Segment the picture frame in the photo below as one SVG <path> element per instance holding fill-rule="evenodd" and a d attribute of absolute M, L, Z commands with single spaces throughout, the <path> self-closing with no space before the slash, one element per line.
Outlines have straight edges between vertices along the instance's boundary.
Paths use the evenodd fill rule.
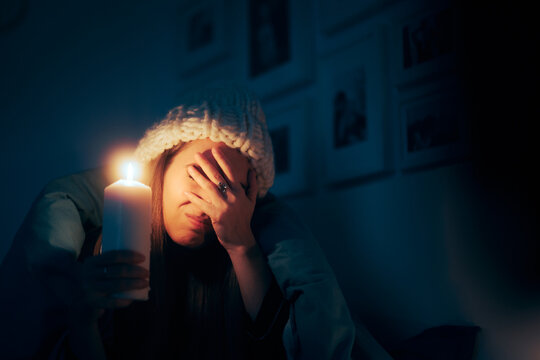
<path fill-rule="evenodd" d="M 319 119 L 322 132 L 324 148 L 324 180 L 329 184 L 351 179 L 369 176 L 388 170 L 391 162 L 389 147 L 388 94 L 384 40 L 386 34 L 379 28 L 364 36 L 361 41 L 321 60 L 319 67 Z"/>
<path fill-rule="evenodd" d="M 245 46 L 240 46 L 241 56 L 243 60 L 242 71 L 242 78 L 248 86 L 258 93 L 261 99 L 268 99 L 293 88 L 309 83 L 313 79 L 314 71 L 314 44 L 315 40 L 312 34 L 313 25 L 312 16 L 312 4 L 290 0 L 269 0 L 265 2 L 254 0 L 242 0 L 240 12 L 245 36 L 243 39 Z"/>
<path fill-rule="evenodd" d="M 283 197 L 305 193 L 310 190 L 308 179 L 309 168 L 309 163 L 307 155 L 307 124 L 309 109 L 309 102 L 305 100 L 289 104 L 271 107 L 267 112 L 266 116 L 268 128 L 272 141 L 274 153 L 275 175 L 274 184 L 270 191 L 275 194 Z"/>
<path fill-rule="evenodd" d="M 361 1 L 355 0 L 318 0 L 318 15 L 321 31 L 327 35 L 332 35 L 356 23 L 363 18 L 367 17 L 386 6 L 396 1 L 397 0 L 365 0 Z"/>
<path fill-rule="evenodd" d="M 178 38 L 179 72 L 181 77 L 189 76 L 200 71 L 208 65 L 221 61 L 227 57 L 227 38 L 228 31 L 225 20 L 225 0 L 202 0 L 195 2 L 190 2 L 189 6 L 179 9 L 178 22 Z"/>
<path fill-rule="evenodd" d="M 408 91 L 401 95 L 400 108 L 400 128 L 401 168 L 405 170 L 428 166 L 457 160 L 466 156 L 469 149 L 469 132 L 466 121 L 464 107 L 457 86 L 452 82 L 444 81 L 418 87 Z"/>
<path fill-rule="evenodd" d="M 459 49 L 458 39 L 459 29 L 457 18 L 458 14 L 455 7 L 447 1 L 443 1 L 428 9 L 418 9 L 411 14 L 402 18 L 395 19 L 392 33 L 394 68 L 395 79 L 398 87 L 410 86 L 429 78 L 455 69 L 457 56 Z"/>

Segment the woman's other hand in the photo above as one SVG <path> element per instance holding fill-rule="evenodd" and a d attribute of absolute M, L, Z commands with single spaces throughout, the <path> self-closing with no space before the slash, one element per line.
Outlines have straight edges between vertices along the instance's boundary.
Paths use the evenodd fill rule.
<path fill-rule="evenodd" d="M 255 171 L 251 169 L 248 160 L 239 152 L 222 144 L 213 147 L 210 155 L 207 151 L 203 154 L 197 153 L 195 157 L 196 166 L 189 166 L 187 170 L 189 174 L 199 185 L 199 193 L 185 192 L 190 201 L 198 207 L 211 218 L 213 228 L 221 244 L 228 252 L 248 249 L 256 244 L 251 229 L 251 220 L 255 206 L 258 189 Z"/>
<path fill-rule="evenodd" d="M 72 321 L 79 323 L 90 323 L 98 320 L 105 310 L 130 306 L 133 301 L 129 299 L 115 298 L 114 293 L 138 289 L 143 289 L 149 287 L 149 271 L 138 265 L 145 260 L 144 255 L 128 250 L 115 250 L 87 258 L 77 269 L 78 296 L 74 299 L 70 311 Z"/>

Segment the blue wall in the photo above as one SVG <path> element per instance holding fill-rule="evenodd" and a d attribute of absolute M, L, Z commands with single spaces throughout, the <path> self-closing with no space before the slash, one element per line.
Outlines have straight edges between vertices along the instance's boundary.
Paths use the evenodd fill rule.
<path fill-rule="evenodd" d="M 84 169 L 100 166 L 108 154 L 120 144 L 134 145 L 147 127 L 166 113 L 174 104 L 176 89 L 173 20 L 171 14 L 175 8 L 171 2 L 133 4 L 129 2 L 84 1 L 80 2 L 62 1 L 44 2 L 30 1 L 26 17 L 18 27 L 0 34 L 1 63 L 0 68 L 0 115 L 3 137 L 1 142 L 2 184 L 4 197 L 1 220 L 5 235 L 0 243 L 0 258 L 7 252 L 10 242 L 35 196 L 50 179 Z"/>

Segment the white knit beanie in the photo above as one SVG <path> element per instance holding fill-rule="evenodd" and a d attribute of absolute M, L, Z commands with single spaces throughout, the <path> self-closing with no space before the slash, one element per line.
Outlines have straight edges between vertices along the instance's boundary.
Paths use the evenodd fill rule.
<path fill-rule="evenodd" d="M 222 86 L 194 91 L 188 94 L 183 100 L 181 105 L 171 110 L 163 120 L 151 127 L 140 141 L 134 155 L 137 160 L 144 166 L 159 156 L 162 152 L 179 144 L 195 140 L 208 138 L 215 142 L 224 142 L 227 146 L 237 149 L 247 157 L 257 173 L 259 191 L 257 196 L 262 198 L 273 184 L 275 174 L 272 143 L 268 131 L 264 114 L 257 98 L 250 92 L 243 88 L 236 86 Z"/>

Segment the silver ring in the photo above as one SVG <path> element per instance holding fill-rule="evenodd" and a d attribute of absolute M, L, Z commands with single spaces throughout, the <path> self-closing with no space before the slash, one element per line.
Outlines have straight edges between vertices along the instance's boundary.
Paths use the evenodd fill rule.
<path fill-rule="evenodd" d="M 219 182 L 218 186 L 219 190 L 222 194 L 225 194 L 227 190 L 230 187 L 225 183 Z"/>

